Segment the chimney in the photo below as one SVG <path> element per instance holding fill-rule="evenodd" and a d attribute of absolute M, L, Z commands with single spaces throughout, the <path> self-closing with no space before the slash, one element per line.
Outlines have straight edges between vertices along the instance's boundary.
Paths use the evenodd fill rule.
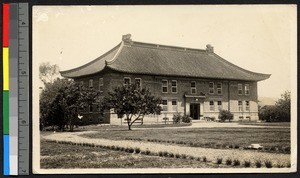
<path fill-rule="evenodd" d="M 131 45 L 132 41 L 131 38 L 131 34 L 127 34 L 122 36 L 122 41 L 126 43 L 130 43 Z"/>
<path fill-rule="evenodd" d="M 209 55 L 209 53 L 214 53 L 214 47 L 209 44 L 207 44 L 206 47 L 206 51 Z"/>

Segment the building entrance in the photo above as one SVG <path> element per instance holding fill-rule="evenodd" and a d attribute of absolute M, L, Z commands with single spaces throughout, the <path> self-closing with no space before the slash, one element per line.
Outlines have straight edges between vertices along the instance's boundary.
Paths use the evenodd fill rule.
<path fill-rule="evenodd" d="M 198 103 L 190 103 L 190 117 L 194 119 L 195 120 L 199 120 L 200 118 L 200 104 Z"/>

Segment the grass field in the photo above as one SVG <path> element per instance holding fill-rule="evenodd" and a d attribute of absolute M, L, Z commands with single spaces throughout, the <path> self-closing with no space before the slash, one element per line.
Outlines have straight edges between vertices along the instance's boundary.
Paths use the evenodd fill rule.
<path fill-rule="evenodd" d="M 223 146 L 233 145 L 241 147 L 246 147 L 253 143 L 257 143 L 265 147 L 271 148 L 271 147 L 275 148 L 276 147 L 280 148 L 290 147 L 290 127 L 282 128 L 206 128 L 164 129 L 155 129 L 135 130 L 129 131 L 125 128 L 119 127 L 111 127 L 98 127 L 97 133 L 89 134 L 84 134 L 80 136 L 91 138 L 102 138 L 116 140 L 140 139 L 142 141 L 148 141 L 159 140 L 163 142 L 178 144 L 178 143 L 183 142 L 187 143 L 192 146 L 209 147 L 215 147 L 216 145 Z"/>
<path fill-rule="evenodd" d="M 88 147 L 82 146 L 61 144 L 52 142 L 47 142 L 43 140 L 41 142 L 41 168 L 48 169 L 52 169 L 57 168 L 61 169 L 72 168 L 150 168 L 148 167 L 155 168 L 209 168 L 228 167 L 225 165 L 219 165 L 212 162 L 204 162 L 195 160 L 187 159 L 182 159 L 170 158 L 155 156 L 151 156 L 139 154 L 128 153 L 124 152 L 92 147 Z"/>

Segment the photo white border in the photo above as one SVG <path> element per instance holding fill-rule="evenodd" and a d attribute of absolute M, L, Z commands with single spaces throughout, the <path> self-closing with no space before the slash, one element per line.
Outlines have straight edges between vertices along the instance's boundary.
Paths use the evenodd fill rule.
<path fill-rule="evenodd" d="M 291 23 L 290 29 L 292 29 L 291 42 L 291 168 L 274 168 L 270 169 L 266 168 L 169 168 L 171 169 L 166 168 L 162 169 L 156 168 L 134 169 L 103 169 L 99 168 L 83 169 L 40 169 L 40 142 L 39 119 L 39 81 L 39 62 L 32 52 L 32 130 L 32 170 L 34 174 L 125 174 L 148 173 L 155 173 L 153 174 L 162 173 L 186 173 L 190 174 L 195 173 L 209 173 L 213 174 L 218 173 L 291 173 L 297 171 L 297 5 L 288 5 L 294 7 L 295 11 L 295 19 L 290 19 L 295 23 Z M 35 44 L 33 39 L 32 48 L 34 51 L 34 46 L 39 44 Z M 32 33 L 35 33 L 35 29 L 32 27 Z"/>

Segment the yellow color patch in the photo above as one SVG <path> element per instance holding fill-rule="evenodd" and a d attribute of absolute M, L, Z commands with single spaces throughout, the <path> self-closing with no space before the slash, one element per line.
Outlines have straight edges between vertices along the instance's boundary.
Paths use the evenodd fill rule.
<path fill-rule="evenodd" d="M 9 49 L 7 47 L 3 47 L 3 90 L 9 90 Z"/>

